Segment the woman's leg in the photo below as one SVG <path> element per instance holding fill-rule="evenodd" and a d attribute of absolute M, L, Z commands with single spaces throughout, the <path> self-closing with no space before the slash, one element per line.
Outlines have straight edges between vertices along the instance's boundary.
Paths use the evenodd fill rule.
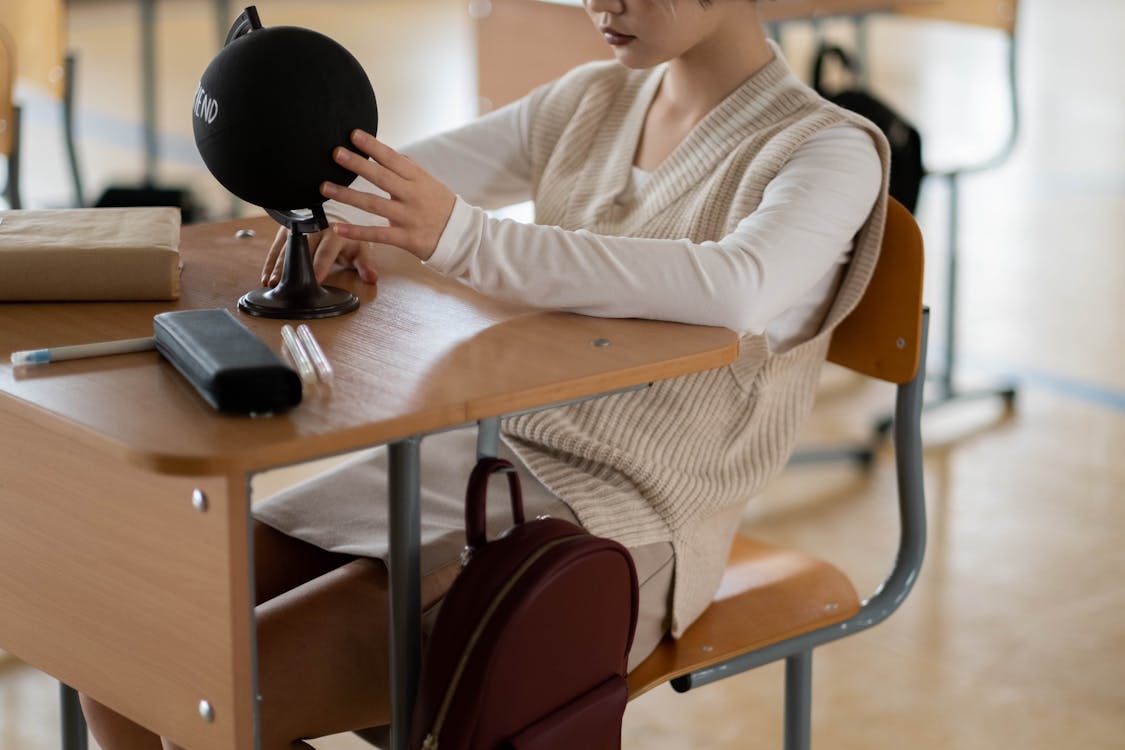
<path fill-rule="evenodd" d="M 256 603 L 260 603 L 301 585 L 347 563 L 354 557 L 329 552 L 286 535 L 254 520 L 254 526 Z M 157 735 L 85 695 L 80 695 L 82 708 L 91 732 L 103 750 L 161 750 L 161 741 Z"/>

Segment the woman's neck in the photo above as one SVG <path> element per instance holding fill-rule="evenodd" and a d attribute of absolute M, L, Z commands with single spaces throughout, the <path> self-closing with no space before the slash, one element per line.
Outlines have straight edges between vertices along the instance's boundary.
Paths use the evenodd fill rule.
<path fill-rule="evenodd" d="M 730 17 L 718 19 L 710 34 L 684 54 L 669 61 L 658 91 L 650 106 L 633 160 L 634 166 L 649 171 L 655 170 L 699 122 L 715 107 L 749 78 L 772 61 L 774 53 L 767 40 L 752 3 L 712 6 L 711 12 L 717 12 L 720 6 Z"/>
<path fill-rule="evenodd" d="M 768 42 L 752 4 L 746 4 L 746 9 L 740 16 L 718 25 L 713 34 L 683 55 L 669 62 L 658 96 L 664 111 L 676 113 L 677 119 L 697 122 L 749 78 L 772 61 L 774 53 Z"/>

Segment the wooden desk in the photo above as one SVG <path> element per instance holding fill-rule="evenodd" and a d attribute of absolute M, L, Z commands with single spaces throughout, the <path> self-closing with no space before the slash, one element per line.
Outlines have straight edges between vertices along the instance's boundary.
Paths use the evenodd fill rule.
<path fill-rule="evenodd" d="M 334 280 L 360 294 L 362 306 L 355 314 L 311 324 L 337 371 L 337 385 L 329 398 L 311 398 L 286 415 L 257 420 L 214 413 L 168 363 L 152 352 L 53 364 L 15 373 L 8 363 L 11 350 L 148 335 L 153 314 L 168 309 L 228 307 L 254 283 L 275 224 L 264 219 L 184 228 L 183 298 L 176 303 L 0 304 L 0 607 L 0 647 L 191 750 L 244 750 L 255 746 L 255 678 L 248 528 L 248 478 L 256 471 L 381 443 L 392 444 L 392 492 L 402 499 L 417 498 L 417 436 L 457 425 L 720 366 L 736 356 L 737 340 L 731 331 L 636 320 L 612 320 L 534 311 L 487 299 L 420 266 L 403 252 L 384 256 L 378 287 L 362 285 L 352 273 Z M 417 631 L 417 565 L 392 579 L 397 635 Z M 417 509 L 392 505 L 393 546 L 404 559 L 417 561 Z M 418 667 L 416 636 L 393 668 L 398 684 L 410 686 Z M 278 351 L 281 322 L 238 316 Z M 395 701 L 395 720 L 408 716 L 414 693 Z M 235 230 L 251 224 L 258 232 L 256 240 L 235 239 Z M 212 707 L 213 721 L 201 718 L 200 701 Z M 590 345 L 602 337 L 610 346 Z"/>
<path fill-rule="evenodd" d="M 476 24 L 479 92 L 491 107 L 498 107 L 522 97 L 535 86 L 554 79 L 577 65 L 592 60 L 613 58 L 612 51 L 590 21 L 579 0 L 491 0 L 489 13 Z M 837 16 L 860 16 L 897 10 L 901 7 L 929 3 L 934 0 L 759 0 L 759 15 L 763 22 L 770 23 Z"/>

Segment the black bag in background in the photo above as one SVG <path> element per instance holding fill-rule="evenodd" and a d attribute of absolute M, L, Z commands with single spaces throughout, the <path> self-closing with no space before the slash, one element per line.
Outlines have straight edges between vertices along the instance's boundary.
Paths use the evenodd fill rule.
<path fill-rule="evenodd" d="M 835 58 L 850 74 L 858 73 L 857 66 L 840 46 L 821 44 L 818 48 L 814 62 L 812 85 L 817 92 L 833 103 L 862 115 L 878 127 L 887 137 L 891 151 L 891 164 L 889 194 L 914 213 L 922 181 L 925 176 L 920 133 L 912 124 L 884 103 L 867 91 L 857 87 L 830 93 L 823 88 L 824 64 L 828 58 Z"/>

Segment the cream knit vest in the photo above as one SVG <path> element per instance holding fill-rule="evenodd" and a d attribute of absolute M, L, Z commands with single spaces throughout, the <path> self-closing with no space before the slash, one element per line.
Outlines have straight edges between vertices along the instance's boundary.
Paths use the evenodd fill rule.
<path fill-rule="evenodd" d="M 800 426 L 810 410 L 831 331 L 860 299 L 877 259 L 885 217 L 888 152 L 884 138 L 873 125 L 825 102 L 791 73 L 775 47 L 775 59 L 710 112 L 625 205 L 614 201 L 626 187 L 644 118 L 661 79 L 662 68 L 633 72 L 616 63 L 593 63 L 579 68 L 533 95 L 530 138 L 537 223 L 618 236 L 719 240 L 758 206 L 765 188 L 804 140 L 848 119 L 870 131 L 884 164 L 884 190 L 869 219 L 857 237 L 853 259 L 818 336 L 782 354 L 772 355 L 764 336 L 747 336 L 741 341 L 739 358 L 730 366 L 654 384 L 647 389 L 508 419 L 503 437 L 543 483 L 566 502 L 590 532 L 615 539 L 628 546 L 670 540 L 676 560 L 672 631 L 678 637 L 713 599 L 744 505 L 789 458 Z"/>

